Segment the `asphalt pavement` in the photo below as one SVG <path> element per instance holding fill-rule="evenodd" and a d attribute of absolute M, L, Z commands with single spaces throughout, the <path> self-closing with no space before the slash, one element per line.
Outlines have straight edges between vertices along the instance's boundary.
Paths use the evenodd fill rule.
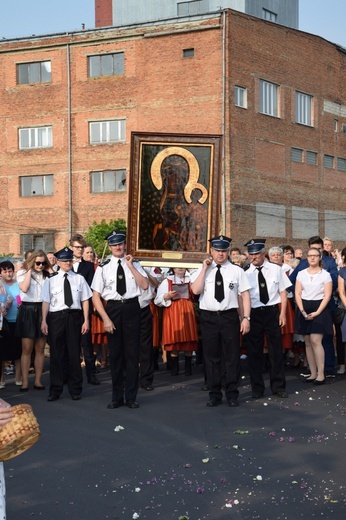
<path fill-rule="evenodd" d="M 110 410 L 106 406 L 111 400 L 110 371 L 105 370 L 98 374 L 101 386 L 84 385 L 81 401 L 71 401 L 66 388 L 60 400 L 48 403 L 49 372 L 42 377 L 47 390 L 43 392 L 33 390 L 33 378 L 29 393 L 20 393 L 12 380 L 7 378 L 6 388 L 1 390 L 0 396 L 12 404 L 27 403 L 31 405 L 38 420 L 42 435 L 38 443 L 21 455 L 5 463 L 8 520 L 104 520 L 130 519 L 151 520 L 285 519 L 292 520 L 303 519 L 343 520 L 346 516 L 346 465 L 345 461 L 346 411 L 346 376 L 338 376 L 319 387 L 303 383 L 298 370 L 287 369 L 288 400 L 271 396 L 268 384 L 264 399 L 252 400 L 248 374 L 244 363 L 240 391 L 240 407 L 231 409 L 226 402 L 215 408 L 207 408 L 208 393 L 200 390 L 203 383 L 201 366 L 193 367 L 193 375 L 173 377 L 162 366 L 155 374 L 154 391 L 148 392 L 141 389 L 138 395 L 139 409 L 122 408 Z"/>

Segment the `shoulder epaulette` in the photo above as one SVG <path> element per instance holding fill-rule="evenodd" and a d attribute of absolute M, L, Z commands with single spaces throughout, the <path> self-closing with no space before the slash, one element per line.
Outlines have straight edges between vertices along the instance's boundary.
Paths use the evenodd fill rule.
<path fill-rule="evenodd" d="M 106 265 L 110 262 L 110 259 L 108 259 L 106 260 L 99 265 L 100 268 L 101 266 L 101 268 Z"/>
<path fill-rule="evenodd" d="M 55 272 L 48 274 L 48 276 L 46 277 L 51 278 L 57 275 L 58 273 L 59 272 Z"/>

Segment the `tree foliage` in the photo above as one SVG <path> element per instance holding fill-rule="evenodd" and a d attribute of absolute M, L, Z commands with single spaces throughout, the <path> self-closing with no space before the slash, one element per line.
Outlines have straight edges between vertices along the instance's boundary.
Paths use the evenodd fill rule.
<path fill-rule="evenodd" d="M 124 219 L 110 220 L 108 223 L 104 219 L 98 224 L 95 220 L 92 225 L 85 234 L 86 241 L 92 245 L 95 251 L 99 257 L 102 257 L 106 245 L 108 245 L 104 238 L 114 230 L 126 230 L 126 223 Z M 107 246 L 106 248 L 106 256 L 109 252 Z"/>

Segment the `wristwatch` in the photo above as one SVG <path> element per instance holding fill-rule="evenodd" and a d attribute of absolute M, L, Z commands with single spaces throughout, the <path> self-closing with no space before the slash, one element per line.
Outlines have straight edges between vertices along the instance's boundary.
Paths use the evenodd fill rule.
<path fill-rule="evenodd" d="M 244 316 L 243 319 L 247 319 L 249 322 L 251 318 L 249 317 L 251 316 Z"/>

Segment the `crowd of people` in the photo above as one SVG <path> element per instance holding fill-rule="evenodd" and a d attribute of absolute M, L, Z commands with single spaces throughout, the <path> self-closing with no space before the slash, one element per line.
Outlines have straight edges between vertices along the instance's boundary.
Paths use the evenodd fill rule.
<path fill-rule="evenodd" d="M 255 238 L 246 242 L 242 248 L 231 247 L 231 239 L 222 235 L 210 239 L 210 253 L 198 269 L 143 267 L 126 252 L 126 232 L 115 230 L 106 237 L 111 254 L 103 262 L 98 262 L 92 246 L 80 235 L 72 236 L 68 246 L 54 253 L 37 250 L 28 252 L 22 265 L 16 266 L 9 260 L 0 262 L 0 314 L 1 318 L 0 347 L 2 367 L 0 389 L 5 387 L 5 377 L 9 363 L 14 365 L 14 381 L 20 392 L 29 392 L 29 371 L 34 370 L 33 390 L 43 391 L 42 376 L 47 345 L 50 353 L 50 382 L 48 402 L 60 399 L 65 384 L 72 399 L 78 401 L 81 397 L 83 385 L 82 364 L 89 384 L 100 385 L 95 364 L 97 360 L 102 368 L 110 366 L 112 385 L 112 399 L 108 406 L 109 410 L 121 407 L 138 408 L 137 395 L 139 387 L 147 391 L 153 391 L 155 364 L 160 353 L 172 376 L 179 375 L 181 354 L 184 360 L 184 374 L 192 375 L 193 357 L 203 364 L 204 380 L 203 389 L 209 392 L 208 407 L 221 405 L 224 393 L 228 406 L 238 406 L 241 357 L 247 357 L 252 399 L 261 399 L 265 394 L 264 372 L 269 371 L 271 393 L 280 398 L 287 398 L 285 372 L 287 363 L 300 369 L 305 383 L 323 385 L 327 377 L 334 376 L 338 365 L 338 374 L 345 374 L 346 322 L 343 311 L 346 307 L 346 247 L 340 252 L 333 248 L 332 239 L 315 236 L 309 239 L 305 259 L 302 248 L 295 249 L 287 244 L 273 247 L 266 251 L 265 239 Z"/>

